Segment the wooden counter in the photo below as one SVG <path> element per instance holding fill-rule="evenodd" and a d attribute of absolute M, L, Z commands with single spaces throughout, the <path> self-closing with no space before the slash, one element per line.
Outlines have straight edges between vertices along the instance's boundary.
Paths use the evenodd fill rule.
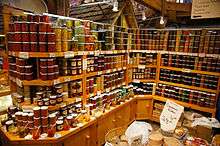
<path fill-rule="evenodd" d="M 12 135 L 6 132 L 5 131 L 2 127 L 0 131 L 2 136 L 1 137 L 5 140 L 2 140 L 3 144 L 3 146 L 13 146 L 17 145 L 22 146 L 99 146 L 105 143 L 105 136 L 108 131 L 116 127 L 124 126 L 129 124 L 135 120 L 135 112 L 136 108 L 135 105 L 136 98 L 133 98 L 115 107 L 112 107 L 111 110 L 106 110 L 105 113 L 95 118 L 92 118 L 90 122 L 80 125 L 80 127 L 74 128 L 68 131 L 64 131 L 58 132 L 56 132 L 62 136 L 59 138 L 49 138 L 37 140 L 27 140 L 23 138 L 20 138 L 17 136 Z"/>

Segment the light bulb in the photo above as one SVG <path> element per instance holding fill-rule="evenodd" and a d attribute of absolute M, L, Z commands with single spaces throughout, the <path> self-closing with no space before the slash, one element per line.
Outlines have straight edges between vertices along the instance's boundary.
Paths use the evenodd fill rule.
<path fill-rule="evenodd" d="M 143 10 L 142 13 L 142 20 L 146 20 L 145 12 Z"/>
<path fill-rule="evenodd" d="M 160 24 L 163 25 L 164 24 L 164 20 L 162 16 L 161 16 L 160 20 Z"/>
<path fill-rule="evenodd" d="M 113 4 L 113 9 L 111 9 L 115 12 L 119 11 L 118 10 L 118 2 L 116 0 Z"/>

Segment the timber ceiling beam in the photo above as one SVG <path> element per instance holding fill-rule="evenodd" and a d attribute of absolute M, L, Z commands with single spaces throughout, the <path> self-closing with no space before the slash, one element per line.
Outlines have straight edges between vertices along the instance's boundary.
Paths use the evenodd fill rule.
<path fill-rule="evenodd" d="M 161 11 L 161 9 L 162 3 L 161 5 L 161 0 L 134 0 L 137 2 L 152 9 L 157 11 Z"/>

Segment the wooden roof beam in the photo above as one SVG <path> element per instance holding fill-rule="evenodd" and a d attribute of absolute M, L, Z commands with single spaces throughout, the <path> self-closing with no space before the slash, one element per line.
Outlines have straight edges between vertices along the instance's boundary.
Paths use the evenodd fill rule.
<path fill-rule="evenodd" d="M 157 11 L 161 11 L 161 9 L 162 3 L 161 5 L 161 0 L 134 0 L 137 2 L 152 9 Z"/>

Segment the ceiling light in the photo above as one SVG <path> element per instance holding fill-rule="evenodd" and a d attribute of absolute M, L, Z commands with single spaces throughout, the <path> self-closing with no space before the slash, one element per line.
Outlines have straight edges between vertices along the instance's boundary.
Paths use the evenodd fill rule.
<path fill-rule="evenodd" d="M 146 20 L 145 12 L 143 10 L 142 13 L 142 20 Z"/>

